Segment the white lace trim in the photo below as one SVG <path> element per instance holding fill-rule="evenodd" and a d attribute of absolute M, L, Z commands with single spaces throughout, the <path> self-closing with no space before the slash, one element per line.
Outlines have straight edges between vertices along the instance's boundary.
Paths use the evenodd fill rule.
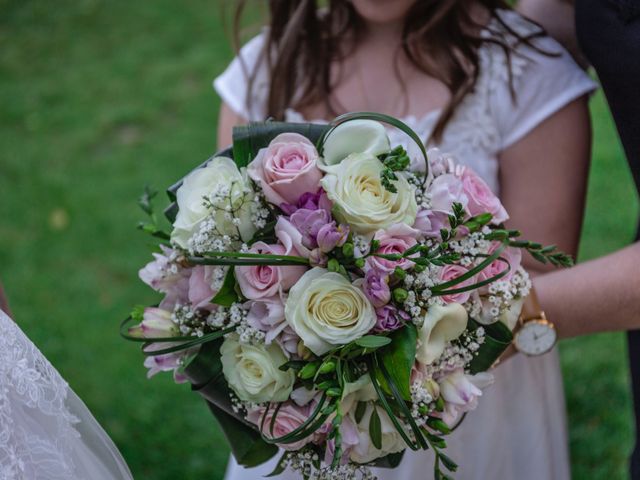
<path fill-rule="evenodd" d="M 79 436 L 73 425 L 78 422 L 65 405 L 69 386 L 55 369 L 22 332 L 13 321 L 0 311 L 0 479 L 76 479 L 69 440 Z M 46 422 L 47 428 L 41 425 Z"/>

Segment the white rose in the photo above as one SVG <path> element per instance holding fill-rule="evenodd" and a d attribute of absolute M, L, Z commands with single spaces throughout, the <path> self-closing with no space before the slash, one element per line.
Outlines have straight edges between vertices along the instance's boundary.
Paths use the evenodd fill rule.
<path fill-rule="evenodd" d="M 365 402 L 379 399 L 377 393 L 368 374 L 360 376 L 355 382 L 347 382 L 344 386 L 340 406 L 343 414 L 347 414 L 357 407 L 358 402 Z"/>
<path fill-rule="evenodd" d="M 174 229 L 171 235 L 172 242 L 185 249 L 189 248 L 189 240 L 198 230 L 201 222 L 212 213 L 212 209 L 203 202 L 204 198 L 210 198 L 214 193 L 213 205 L 220 208 L 214 214 L 214 218 L 218 232 L 234 237 L 239 233 L 242 240 L 246 241 L 250 240 L 256 230 L 251 220 L 251 211 L 252 199 L 251 192 L 245 169 L 240 173 L 235 163 L 231 159 L 224 157 L 216 157 L 209 162 L 207 166 L 198 169 L 189 174 L 184 180 L 176 195 L 179 210 L 173 225 Z M 225 217 L 225 209 L 230 204 L 235 211 L 234 215 L 239 221 L 238 226 L 234 225 L 231 219 Z"/>
<path fill-rule="evenodd" d="M 468 315 L 464 307 L 457 303 L 452 303 L 445 306 L 435 305 L 430 306 L 425 317 L 422 325 L 418 331 L 418 346 L 416 352 L 416 359 L 424 365 L 428 365 L 438 359 L 445 349 L 446 343 L 459 337 L 465 330 L 467 326 Z"/>
<path fill-rule="evenodd" d="M 381 229 L 386 229 L 395 224 L 402 224 L 413 225 L 416 219 L 417 207 L 413 186 L 400 174 L 394 184 L 397 189 L 397 193 L 390 192 L 382 185 L 380 175 L 384 165 L 374 155 L 367 153 L 354 153 L 337 165 L 321 167 L 327 173 L 320 182 L 334 206 L 333 213 L 339 221 L 350 225 L 355 233 L 364 234 L 369 234 Z"/>
<path fill-rule="evenodd" d="M 406 444 L 399 433 L 384 409 L 373 405 L 372 403 L 368 403 L 361 421 L 357 425 L 357 433 L 359 441 L 350 451 L 349 459 L 358 463 L 367 463 L 389 454 L 399 452 L 407 448 Z M 370 435 L 369 426 L 374 407 L 379 417 L 381 424 L 381 449 L 377 449 L 373 444 Z"/>
<path fill-rule="evenodd" d="M 243 344 L 238 341 L 237 335 L 229 335 L 224 341 L 220 349 L 223 374 L 229 385 L 241 400 L 258 403 L 271 401 L 276 402 L 286 401 L 289 397 L 295 380 L 295 376 L 292 370 L 283 371 L 279 370 L 280 366 L 286 363 L 287 359 L 279 346 L 275 343 L 268 345 L 257 345 Z"/>
<path fill-rule="evenodd" d="M 346 344 L 365 335 L 376 324 L 376 316 L 374 308 L 362 291 L 341 275 L 322 268 L 316 267 L 306 272 L 290 290 L 285 306 L 285 318 L 307 348 L 317 355 L 322 355 L 335 346 Z"/>
<path fill-rule="evenodd" d="M 323 158 L 322 160 L 325 165 L 334 165 L 340 162 L 353 153 L 368 153 L 377 156 L 390 151 L 390 143 L 384 126 L 378 122 L 370 120 L 352 120 L 338 125 L 329 135 L 325 141 L 323 148 Z"/>

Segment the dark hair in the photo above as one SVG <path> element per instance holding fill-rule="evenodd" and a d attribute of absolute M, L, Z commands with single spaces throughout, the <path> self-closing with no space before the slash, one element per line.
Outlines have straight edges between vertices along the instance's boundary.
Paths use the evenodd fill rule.
<path fill-rule="evenodd" d="M 266 106 L 267 116 L 283 120 L 285 110 L 290 107 L 298 109 L 317 102 L 324 102 L 329 113 L 336 114 L 338 109 L 333 100 L 330 68 L 333 62 L 339 62 L 351 52 L 345 45 L 345 39 L 349 39 L 347 46 L 355 46 L 362 31 L 362 21 L 349 0 L 329 0 L 327 7 L 320 10 L 317 0 L 269 0 L 270 18 L 263 51 L 253 71 L 249 73 L 249 92 L 253 87 L 255 73 L 262 62 L 266 62 L 270 80 L 270 89 Z M 448 122 L 463 99 L 474 87 L 480 74 L 478 49 L 485 43 L 493 43 L 502 48 L 509 63 L 515 46 L 522 42 L 539 51 L 531 42 L 533 38 L 544 34 L 542 28 L 532 35 L 522 36 L 505 22 L 495 10 L 509 7 L 504 0 L 417 0 L 408 13 L 403 27 L 401 48 L 415 67 L 445 84 L 451 92 L 451 99 L 442 112 L 432 134 L 433 139 L 440 140 Z M 479 24 L 470 13 L 474 3 L 483 6 L 501 29 L 517 40 L 510 41 L 500 34 L 485 36 L 480 34 L 485 25 Z M 247 0 L 238 1 L 235 19 L 235 44 L 239 46 L 239 21 Z M 253 97 L 248 94 L 247 103 Z M 511 90 L 514 94 L 510 77 Z"/>

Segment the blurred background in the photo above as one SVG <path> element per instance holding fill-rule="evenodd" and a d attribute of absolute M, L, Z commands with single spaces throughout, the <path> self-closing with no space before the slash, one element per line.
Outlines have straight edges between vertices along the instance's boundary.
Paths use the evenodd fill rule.
<path fill-rule="evenodd" d="M 0 273 L 17 323 L 59 370 L 117 443 L 137 479 L 222 479 L 229 451 L 204 403 L 184 385 L 175 385 L 168 374 L 147 380 L 138 347 L 118 337 L 118 325 L 134 304 L 155 302 L 154 293 L 137 279 L 137 270 L 149 260 L 149 238 L 134 228 L 143 215 L 135 203 L 146 183 L 162 190 L 214 152 L 219 101 L 211 87 L 211 80 L 222 71 L 233 54 L 220 1 L 59 0 L 55 1 L 0 0 Z M 625 340 L 623 334 L 607 334 L 565 341 L 561 345 L 569 418 L 574 479 L 626 479 L 626 460 L 631 448 L 632 427 Z M 595 143 L 580 261 L 623 247 L 632 240 L 639 209 L 630 175 L 601 93 L 591 99 Z"/>

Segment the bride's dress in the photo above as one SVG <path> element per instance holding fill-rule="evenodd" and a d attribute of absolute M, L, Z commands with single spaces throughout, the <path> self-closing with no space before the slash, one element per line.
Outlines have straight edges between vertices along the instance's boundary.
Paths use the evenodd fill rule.
<path fill-rule="evenodd" d="M 0 480 L 111 480 L 132 479 L 131 473 L 115 446 L 84 404 L 70 388 L 66 382 L 35 346 L 6 314 L 0 310 Z"/>
<path fill-rule="evenodd" d="M 495 383 L 485 391 L 477 409 L 469 414 L 460 427 L 447 438 L 447 454 L 460 464 L 456 479 L 535 480 L 562 480 L 570 478 L 564 394 L 557 350 L 538 358 L 526 358 L 519 354 L 495 370 Z M 511 72 L 516 93 L 516 102 L 510 96 L 508 64 L 501 49 L 488 43 L 480 49 L 481 73 L 475 91 L 466 97 L 451 121 L 439 146 L 442 151 L 453 153 L 461 163 L 471 166 L 498 193 L 500 188 L 498 173 L 500 152 L 515 143 L 543 121 L 573 100 L 594 89 L 595 85 L 556 42 L 546 36 L 536 40 L 536 45 L 548 52 L 562 53 L 560 56 L 547 56 L 522 44 L 516 47 L 517 55 L 512 55 Z M 268 89 L 268 81 L 264 71 L 259 71 L 254 83 L 252 103 L 255 108 L 250 112 L 246 107 L 246 71 L 236 59 L 214 83 L 216 90 L 227 104 L 239 114 L 250 120 L 264 119 L 263 107 Z M 380 469 L 375 472 L 380 479 L 431 478 L 432 452 L 413 452 L 408 450 L 400 466 L 395 471 Z M 250 480 L 268 474 L 273 470 L 275 459 L 254 469 L 240 468 L 232 458 L 227 469 L 227 480 Z M 422 118 L 409 117 L 403 120 L 426 140 L 434 125 L 439 112 L 427 112 Z M 241 52 L 249 72 L 261 51 L 263 39 L 260 35 L 249 42 Z M 512 11 L 501 11 L 501 16 L 510 26 L 525 34 L 537 28 Z M 496 35 L 514 41 L 495 21 L 483 34 Z M 390 131 L 392 143 L 407 143 L 400 133 Z M 306 121 L 298 112 L 289 111 L 287 121 Z"/>

